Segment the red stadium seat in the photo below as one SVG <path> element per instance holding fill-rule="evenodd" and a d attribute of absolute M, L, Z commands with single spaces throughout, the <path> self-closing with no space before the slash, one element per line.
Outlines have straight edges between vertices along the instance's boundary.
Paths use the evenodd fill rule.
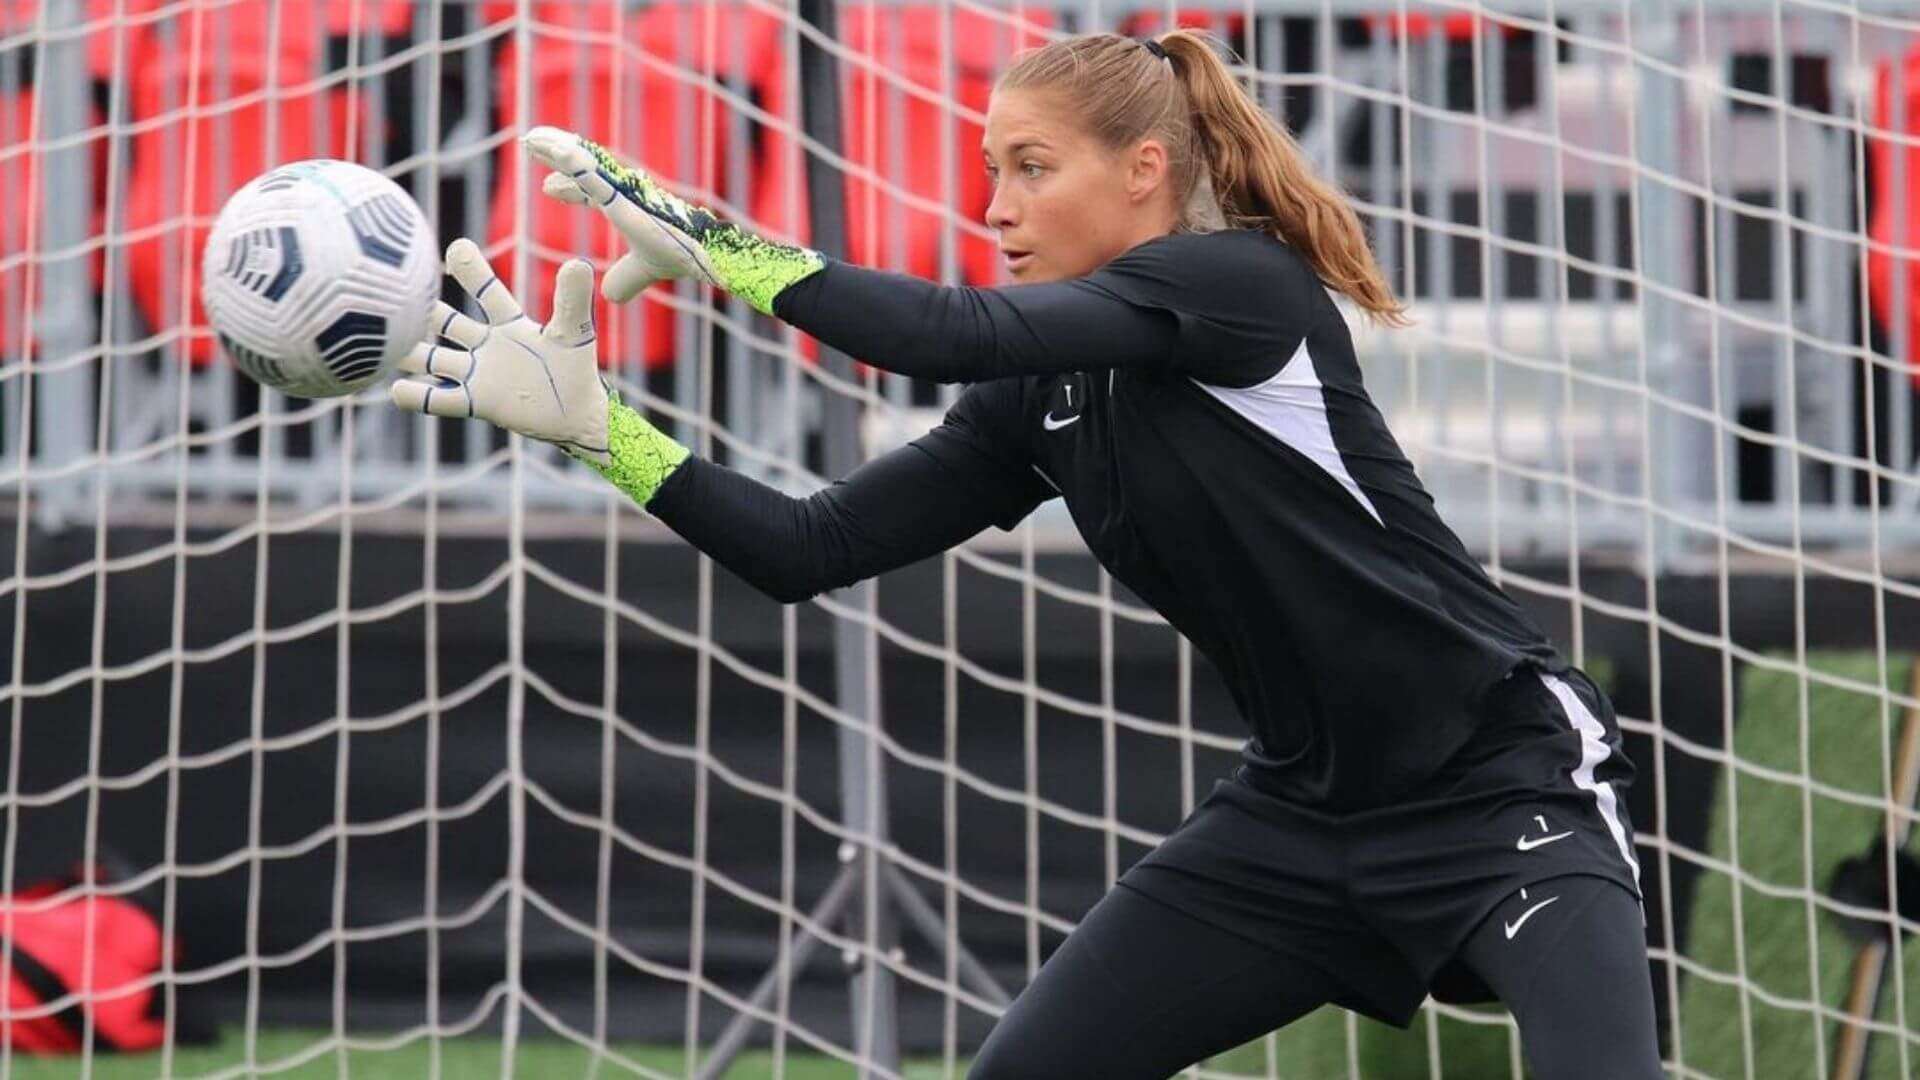
<path fill-rule="evenodd" d="M 1243 38 L 1246 22 L 1244 13 L 1204 9 L 1180 9 L 1175 12 L 1174 24 L 1177 28 L 1207 31 L 1230 42 L 1238 42 Z M 1162 32 L 1166 29 L 1167 21 L 1164 11 L 1156 9 L 1138 12 L 1123 20 L 1118 32 L 1131 37 L 1143 37 Z"/>
<path fill-rule="evenodd" d="M 24 206 L 0 219 L 0 360 L 11 361 L 23 356 L 30 347 L 27 339 L 29 288 L 36 265 L 23 260 L 29 249 L 29 232 L 37 227 L 38 201 L 34 202 L 29 214 Z M 30 192 L 38 197 L 37 175 L 40 156 L 27 145 L 35 99 L 30 90 L 0 98 L 0 191 L 17 194 L 24 202 Z"/>
<path fill-rule="evenodd" d="M 24 43 L 0 54 L 0 63 L 15 64 L 16 93 L 0 98 L 0 191 L 23 200 L 34 191 L 36 202 L 10 205 L 10 219 L 0 227 L 0 360 L 17 358 L 26 348 L 28 266 L 23 259 L 28 250 L 28 228 L 38 229 L 42 207 L 35 182 L 40 154 L 26 149 L 34 120 L 35 99 L 31 65 L 39 59 L 35 46 Z M 115 17 L 113 0 L 89 0 L 86 18 L 91 29 L 87 42 L 88 67 L 93 82 L 104 84 L 114 78 L 116 49 L 120 48 L 122 69 L 135 70 L 146 26 L 135 20 Z M 40 0 L 0 0 L 0 38 L 18 38 L 34 32 Z M 108 142 L 100 137 L 90 145 L 95 178 L 106 177 Z M 94 183 L 92 235 L 99 235 L 107 193 L 105 183 Z M 125 0 L 125 12 L 132 13 L 159 0 Z M 97 251 L 91 260 L 94 278 L 98 283 L 104 260 Z M 91 105 L 89 125 L 98 128 L 103 119 Z"/>
<path fill-rule="evenodd" d="M 87 0 L 85 19 L 88 29 L 87 46 L 89 70 L 95 82 L 106 83 L 115 77 L 115 48 L 122 48 L 124 71 L 134 70 L 151 23 L 139 17 L 160 6 L 166 0 L 122 0 L 118 11 L 114 0 Z M 31 33 L 36 29 L 41 0 L 0 0 L 0 37 Z"/>
<path fill-rule="evenodd" d="M 694 194 L 718 190 L 727 171 L 728 121 L 740 105 L 700 85 L 714 77 L 761 95 L 779 22 L 774 17 L 743 6 L 696 2 L 660 2 L 638 13 L 620 13 L 611 6 L 541 5 L 534 18 L 533 103 L 523 116 L 519 100 L 516 42 L 509 37 L 498 68 L 502 122 L 519 130 L 546 123 L 583 132 L 636 159 L 648 171 Z M 611 227 L 598 215 L 540 196 L 537 189 L 526 205 L 526 229 L 535 249 L 530 265 L 533 280 L 517 292 L 527 309 L 543 316 L 550 308 L 554 274 L 561 260 L 581 252 L 605 264 L 625 250 Z M 511 285 L 522 176 L 531 173 L 536 185 L 543 170 L 527 162 L 517 143 L 502 145 L 490 229 L 494 266 Z M 676 351 L 674 310 L 650 296 L 642 302 L 640 356 L 650 367 L 671 363 Z M 596 322 L 610 338 L 602 362 L 634 353 L 634 343 L 618 341 L 619 325 L 604 300 L 597 301 Z M 618 49 L 605 39 L 616 31 L 615 16 L 625 46 Z M 652 119 L 648 110 L 664 110 L 670 120 Z M 695 117 L 691 129 L 680 118 Z"/>
<path fill-rule="evenodd" d="M 950 89 L 942 72 L 942 10 L 934 7 L 855 3 L 839 9 L 840 36 L 850 50 L 872 64 L 844 61 L 843 152 L 855 167 L 846 175 L 849 259 L 928 277 L 939 278 L 942 237 L 951 230 L 961 279 L 982 285 L 1004 280 L 996 245 L 987 235 L 963 231 L 960 222 L 980 227 L 992 192 L 979 157 L 983 128 L 959 109 L 983 116 L 997 75 L 1017 52 L 1043 44 L 1053 14 L 1040 8 L 1027 12 L 1024 25 L 972 10 L 952 10 L 948 45 L 953 67 Z M 806 243 L 804 182 L 795 185 L 791 204 L 800 217 L 789 213 L 788 179 L 797 162 L 786 139 L 770 140 L 754 205 L 756 219 L 777 232 Z M 796 112 L 777 99 L 768 109 L 797 123 Z M 884 181 L 876 184 L 861 174 L 869 168 Z M 952 167 L 943 185 L 943 159 Z"/>
<path fill-rule="evenodd" d="M 299 89 L 320 77 L 322 44 L 306 19 L 282 20 L 273 112 L 264 99 L 236 107 L 231 102 L 268 90 L 268 0 L 245 0 L 216 10 L 192 9 L 180 16 L 174 48 L 156 50 L 135 75 L 133 169 L 127 188 L 126 231 L 140 237 L 129 246 L 127 261 L 134 301 L 154 334 L 182 327 L 179 286 L 187 288 L 186 326 L 204 326 L 199 290 L 199 254 L 216 212 L 232 192 L 275 164 L 319 156 L 350 157 L 351 134 L 364 114 L 345 89 Z M 181 346 L 196 363 L 213 356 L 210 338 L 184 339 Z M 225 44 L 226 54 L 216 58 L 213 42 Z"/>
<path fill-rule="evenodd" d="M 1878 75 L 1871 125 L 1881 130 L 1895 130 L 1894 93 L 1900 93 L 1905 114 L 1899 132 L 1916 142 L 1899 148 L 1904 157 L 1903 194 L 1894 192 L 1897 144 L 1888 138 L 1869 138 L 1869 166 L 1876 190 L 1869 222 L 1868 286 L 1873 315 L 1891 331 L 1895 314 L 1895 288 L 1904 289 L 1907 358 L 1916 383 L 1920 385 L 1920 48 L 1900 60 L 1882 65 Z M 1897 281 L 1896 266 L 1903 268 L 1904 281 Z M 1904 249 L 1897 254 L 1888 248 Z"/>
<path fill-rule="evenodd" d="M 329 34 L 337 36 L 371 32 L 390 37 L 404 36 L 410 32 L 413 22 L 414 3 L 408 0 L 333 0 L 326 7 L 326 26 Z"/>
<path fill-rule="evenodd" d="M 1396 14 L 1368 15 L 1366 22 L 1369 30 L 1383 30 L 1393 37 L 1405 36 L 1419 38 L 1439 34 L 1452 41 L 1471 41 L 1474 35 L 1476 23 L 1484 27 L 1499 27 L 1508 37 L 1519 33 L 1519 28 L 1472 14 L 1450 14 L 1440 17 L 1416 13 L 1403 16 Z"/>
<path fill-rule="evenodd" d="M 530 6 L 533 22 L 556 22 L 561 25 L 570 25 L 576 16 L 570 13 L 578 11 L 581 6 L 567 3 L 563 0 L 550 0 L 550 2 L 536 2 Z M 520 6 L 517 0 L 486 0 L 478 6 L 483 24 L 493 24 L 512 18 L 518 13 Z"/>

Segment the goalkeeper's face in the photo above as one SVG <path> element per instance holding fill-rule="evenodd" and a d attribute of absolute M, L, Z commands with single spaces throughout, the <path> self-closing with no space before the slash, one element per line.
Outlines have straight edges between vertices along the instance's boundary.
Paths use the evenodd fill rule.
<path fill-rule="evenodd" d="M 1066 280 L 1089 273 L 1135 245 L 1171 231 L 1176 220 L 1164 148 L 1156 139 L 1119 150 L 1112 149 L 1074 123 L 1074 113 L 1052 95 L 1020 89 L 995 92 L 989 107 L 982 148 L 994 191 L 985 220 L 996 232 L 1011 277 L 1022 284 Z"/>

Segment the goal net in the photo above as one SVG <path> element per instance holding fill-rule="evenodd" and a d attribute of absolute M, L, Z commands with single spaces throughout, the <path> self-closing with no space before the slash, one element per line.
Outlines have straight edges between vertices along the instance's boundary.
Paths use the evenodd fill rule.
<path fill-rule="evenodd" d="M 1920 1073 L 1920 876 L 1907 860 L 1920 765 L 1920 503 L 1914 411 L 1920 279 L 1920 16 L 1896 0 L 1232 0 L 1184 5 L 1088 0 L 0 0 L 0 503 L 13 554 L 0 586 L 5 781 L 0 793 L 0 1072 L 38 1075 L 24 1048 L 56 1035 L 79 1049 L 52 1074 L 237 1076 L 310 1070 L 418 1075 L 958 1076 L 994 1019 L 1093 902 L 1234 766 L 1243 727 L 1207 662 L 1089 558 L 1062 506 L 872 583 L 782 608 L 704 559 L 550 447 L 392 410 L 383 393 L 309 401 L 258 389 L 222 357 L 199 304 L 199 248 L 225 195 L 275 163 L 336 156 L 378 167 L 411 191 L 445 241 L 473 236 L 538 316 L 563 258 L 619 252 L 598 217 L 543 199 L 516 137 L 541 122 L 588 132 L 696 198 L 770 233 L 951 284 L 1001 285 L 977 149 L 993 76 L 1016 51 L 1063 33 L 1206 27 L 1236 50 L 1241 77 L 1351 196 L 1417 325 L 1388 333 L 1353 324 L 1370 389 L 1450 522 L 1496 577 L 1614 697 L 1627 735 L 1663 1055 L 1676 1076 L 1892 1078 Z M 682 284 L 597 313 L 609 378 L 696 451 L 797 494 L 926 429 L 953 394 L 832 355 L 723 294 Z M 1517 1031 L 1504 1011 L 1428 1004 L 1404 1033 L 1330 1008 L 1197 1068 L 1195 1075 L 1291 1078 L 1522 1076 Z M 162 942 L 142 973 L 107 975 L 110 943 L 85 915 L 111 896 L 151 910 Z M 78 926 L 51 990 L 20 975 L 17 928 L 62 911 Z M 110 1059 L 107 1012 L 131 1000 L 165 1021 L 156 1057 Z"/>

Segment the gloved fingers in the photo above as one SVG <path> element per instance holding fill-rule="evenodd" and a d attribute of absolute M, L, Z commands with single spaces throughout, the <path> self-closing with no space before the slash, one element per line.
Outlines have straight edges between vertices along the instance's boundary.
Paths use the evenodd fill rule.
<path fill-rule="evenodd" d="M 488 323 L 496 327 L 511 322 L 523 315 L 518 302 L 494 273 L 477 245 L 470 239 L 463 237 L 452 242 L 446 253 L 447 271 L 480 305 Z"/>
<path fill-rule="evenodd" d="M 601 292 L 608 300 L 615 303 L 625 303 L 658 281 L 666 279 L 654 274 L 647 263 L 630 254 L 621 256 L 609 269 L 602 279 Z"/>
<path fill-rule="evenodd" d="M 603 207 L 616 201 L 617 191 L 599 169 L 599 162 L 577 134 L 549 126 L 537 126 L 523 136 L 523 144 L 535 158 L 562 176 L 573 181 L 591 204 Z"/>
<path fill-rule="evenodd" d="M 438 336 L 452 341 L 465 348 L 477 348 L 483 343 L 488 333 L 488 327 L 441 301 L 435 303 L 433 323 L 437 328 L 434 332 Z"/>
<path fill-rule="evenodd" d="M 630 256 L 623 256 L 615 264 L 610 275 L 603 280 L 602 294 L 614 303 L 623 303 L 658 280 L 664 280 L 646 269 L 646 265 Z M 582 206 L 591 205 L 588 197 L 572 179 L 559 173 L 549 173 L 543 183 L 544 193 L 567 204 Z M 658 226 L 644 221 L 634 221 L 632 225 L 657 236 L 660 231 Z M 636 238 L 621 225 L 622 234 L 632 245 Z M 624 219 L 628 211 L 622 210 L 619 215 Z M 614 215 L 610 209 L 607 215 L 611 219 Z"/>
<path fill-rule="evenodd" d="M 545 195 L 572 205 L 585 206 L 589 204 L 589 198 L 576 182 L 568 176 L 560 173 L 548 173 L 542 181 L 542 190 Z"/>
<path fill-rule="evenodd" d="M 390 387 L 390 397 L 394 405 L 402 410 L 449 418 L 472 418 L 475 414 L 471 392 L 464 383 L 432 376 L 419 376 L 396 380 Z"/>
<path fill-rule="evenodd" d="M 600 161 L 588 147 L 587 141 L 574 133 L 548 126 L 533 128 L 523 139 L 523 143 L 535 158 L 555 170 L 562 180 L 571 181 L 581 193 L 584 203 L 593 206 L 606 216 L 632 245 L 657 243 L 661 233 L 660 223 L 631 199 L 623 197 L 601 169 Z M 543 190 L 551 192 L 543 180 Z"/>
<path fill-rule="evenodd" d="M 437 376 L 464 382 L 471 376 L 474 368 L 473 354 L 453 347 L 425 343 L 421 343 L 399 360 L 398 368 L 407 374 Z"/>
<path fill-rule="evenodd" d="M 574 258 L 563 264 L 557 272 L 552 315 L 542 332 L 550 341 L 566 346 L 588 345 L 594 340 L 595 330 L 593 320 L 593 273 L 591 264 L 583 259 Z"/>

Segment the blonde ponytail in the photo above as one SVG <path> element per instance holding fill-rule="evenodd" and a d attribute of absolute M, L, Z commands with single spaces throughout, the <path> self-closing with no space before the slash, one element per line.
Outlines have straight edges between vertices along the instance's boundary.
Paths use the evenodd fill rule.
<path fill-rule="evenodd" d="M 1375 321 L 1390 326 L 1407 326 L 1406 308 L 1394 295 L 1371 251 L 1357 215 L 1339 189 L 1318 175 L 1288 131 L 1257 104 L 1234 77 L 1212 39 L 1191 30 L 1176 30 L 1156 36 L 1157 50 L 1118 35 L 1100 34 L 1063 39 L 1021 56 L 1001 78 L 1001 88 L 1044 86 L 1062 93 L 1093 134 L 1111 147 L 1124 147 L 1151 135 L 1165 142 L 1183 212 L 1181 226 L 1193 232 L 1228 227 L 1266 231 L 1296 248 L 1328 286 L 1350 298 Z"/>

